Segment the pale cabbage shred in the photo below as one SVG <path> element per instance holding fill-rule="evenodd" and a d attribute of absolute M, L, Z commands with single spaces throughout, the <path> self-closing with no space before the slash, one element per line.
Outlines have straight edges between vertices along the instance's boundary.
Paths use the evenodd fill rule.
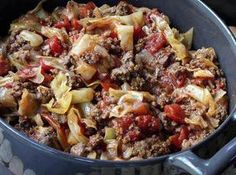
<path fill-rule="evenodd" d="M 152 95 L 148 92 L 130 91 L 120 90 L 116 90 L 112 88 L 110 88 L 109 91 L 109 96 L 113 98 L 118 101 L 117 105 L 114 107 L 112 109 L 110 113 L 110 118 L 113 117 L 121 117 L 125 116 L 125 114 L 132 112 L 133 108 L 133 104 L 136 102 L 142 102 L 144 99 L 148 101 L 152 101 L 155 100 L 155 96 Z"/>
<path fill-rule="evenodd" d="M 154 14 L 150 16 L 153 21 L 155 24 L 158 30 L 164 33 L 166 38 L 168 42 L 174 50 L 176 53 L 177 58 L 175 59 L 182 61 L 184 63 L 185 63 L 190 59 L 188 50 L 182 42 L 177 39 L 173 31 L 170 27 L 168 21 L 165 20 L 164 17 L 162 17 Z"/>
<path fill-rule="evenodd" d="M 86 102 L 90 102 L 93 98 L 94 92 L 92 88 L 84 88 L 77 90 L 75 90 L 71 91 L 71 87 L 68 84 L 67 76 L 64 73 L 60 72 L 59 73 L 53 80 L 50 85 L 53 92 L 55 96 L 55 100 L 54 98 L 51 99 L 49 103 L 42 105 L 44 106 L 49 110 L 47 111 L 53 112 L 59 114 L 65 114 L 69 109 L 72 104 L 82 103 Z M 80 97 L 80 96 L 84 98 L 82 100 Z"/>

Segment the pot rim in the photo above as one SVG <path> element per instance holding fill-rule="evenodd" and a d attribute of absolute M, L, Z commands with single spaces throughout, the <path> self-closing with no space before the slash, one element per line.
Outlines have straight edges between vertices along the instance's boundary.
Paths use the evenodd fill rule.
<path fill-rule="evenodd" d="M 53 148 L 46 145 L 43 145 L 38 143 L 17 130 L 8 124 L 1 118 L 0 119 L 0 124 L 5 128 L 5 132 L 9 131 L 9 134 L 16 138 L 18 140 L 25 144 L 29 144 L 29 146 L 33 147 L 38 150 L 47 153 L 56 158 L 59 158 L 64 160 L 73 162 L 77 162 L 88 165 L 88 164 L 93 165 L 94 168 L 99 167 L 117 167 L 115 168 L 123 167 L 127 167 L 131 166 L 133 167 L 146 166 L 150 166 L 159 162 L 163 161 L 169 157 L 173 156 L 180 153 L 197 149 L 202 146 L 205 142 L 210 140 L 212 139 L 221 132 L 222 128 L 224 128 L 229 122 L 233 120 L 233 114 L 235 110 L 236 109 L 232 109 L 232 110 L 228 116 L 220 126 L 211 134 L 195 145 L 187 149 L 177 152 L 147 159 L 139 160 L 118 161 L 110 160 L 106 160 L 92 159 L 84 157 L 78 156 L 74 156 L 70 154 Z M 233 46 L 236 48 L 236 40 L 233 35 L 231 31 L 229 29 L 217 14 L 212 10 L 203 2 L 200 0 L 195 0 L 197 1 L 192 1 L 195 5 L 196 8 L 201 8 L 205 10 L 210 15 L 214 18 L 216 25 L 217 25 L 221 28 L 222 32 L 227 39 L 231 44 Z M 236 56 L 236 52 L 235 50 L 235 54 Z"/>

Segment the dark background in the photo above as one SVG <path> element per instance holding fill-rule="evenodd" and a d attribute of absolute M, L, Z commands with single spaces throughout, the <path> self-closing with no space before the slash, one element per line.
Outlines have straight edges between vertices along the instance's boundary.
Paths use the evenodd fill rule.
<path fill-rule="evenodd" d="M 19 0 L 18 2 L 20 3 L 14 3 L 17 1 L 10 0 L 0 0 L 0 35 L 5 35 L 9 26 L 9 22 L 6 21 L 11 21 L 22 14 L 22 12 L 26 12 L 27 10 L 27 6 L 29 6 L 34 7 L 37 3 L 37 2 L 41 0 Z M 227 25 L 236 26 L 236 0 L 203 0 L 206 4 L 212 8 L 225 22 Z M 13 11 L 11 15 L 5 13 L 6 11 L 7 10 Z M 74 1 L 78 1 L 80 0 L 76 0 Z"/>

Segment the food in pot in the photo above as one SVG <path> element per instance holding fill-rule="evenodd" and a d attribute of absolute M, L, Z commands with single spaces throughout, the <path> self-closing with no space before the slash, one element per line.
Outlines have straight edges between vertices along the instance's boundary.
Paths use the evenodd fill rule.
<path fill-rule="evenodd" d="M 11 23 L 10 34 L 2 43 L 0 61 L 0 100 L 1 116 L 14 127 L 28 136 L 38 142 L 75 155 L 96 159 L 109 160 L 133 160 L 144 159 L 167 154 L 191 147 L 212 133 L 223 121 L 227 114 L 227 96 L 225 79 L 217 61 L 216 54 L 213 48 L 202 48 L 198 50 L 192 50 L 193 28 L 183 33 L 170 26 L 169 18 L 157 9 L 139 8 L 125 2 L 121 2 L 114 6 L 104 5 L 98 8 L 94 3 L 80 4 L 70 0 L 66 6 L 57 8 L 51 13 L 45 11 L 40 3 L 35 9 Z"/>

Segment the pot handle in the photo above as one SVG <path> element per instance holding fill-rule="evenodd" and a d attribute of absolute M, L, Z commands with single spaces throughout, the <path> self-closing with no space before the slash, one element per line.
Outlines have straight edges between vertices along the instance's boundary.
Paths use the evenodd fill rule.
<path fill-rule="evenodd" d="M 216 175 L 220 174 L 229 166 L 230 166 L 233 161 L 236 157 L 236 137 L 235 137 L 230 141 L 218 151 L 215 155 L 208 159 L 203 159 L 199 157 L 190 150 L 182 152 L 173 156 L 169 157 L 168 162 L 169 165 L 174 166 L 180 168 L 184 170 L 192 175 Z M 236 122 L 236 113 L 234 113 L 231 120 L 234 125 Z M 221 128 L 224 129 L 228 129 L 226 128 Z"/>

